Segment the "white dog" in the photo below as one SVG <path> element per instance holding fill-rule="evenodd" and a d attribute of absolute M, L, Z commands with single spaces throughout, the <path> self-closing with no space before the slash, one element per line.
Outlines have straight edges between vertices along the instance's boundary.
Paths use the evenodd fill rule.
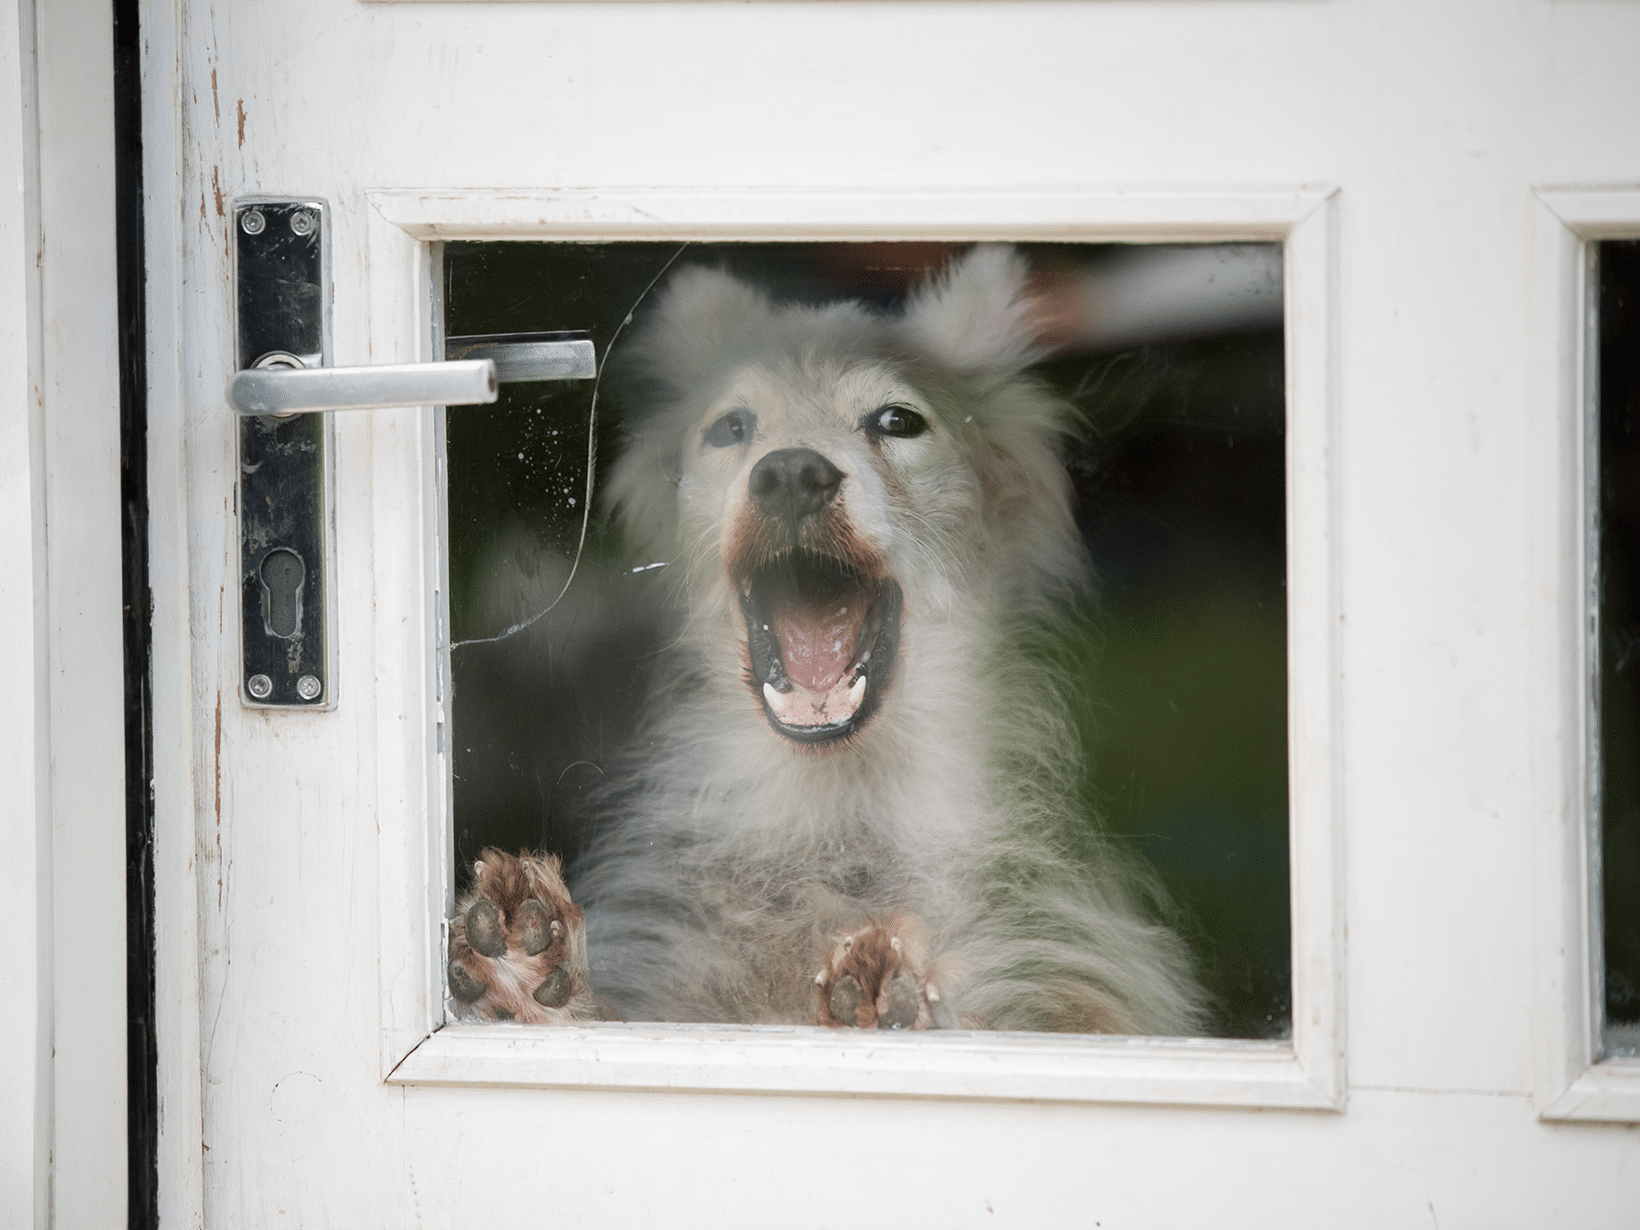
<path fill-rule="evenodd" d="M 1156 920 L 1152 880 L 1102 836 L 1080 805 L 1081 754 L 1053 636 L 1085 591 L 1087 566 L 1058 452 L 1073 413 L 1026 373 L 1037 352 L 1025 260 L 1008 248 L 980 247 L 914 293 L 901 314 L 885 318 L 851 302 L 818 308 L 780 305 L 725 272 L 690 267 L 673 276 L 631 346 L 644 391 L 608 493 L 631 540 L 674 574 L 683 617 L 643 726 L 601 801 L 600 836 L 571 879 L 585 917 L 591 986 L 609 1011 L 627 1019 L 1182 1034 L 1200 1029 L 1204 1002 L 1182 940 Z M 517 875 L 514 859 L 486 851 L 477 894 L 461 902 L 453 926 L 451 989 L 464 1014 L 561 1021 L 594 1015 L 585 971 L 567 946 L 548 953 L 563 965 L 531 967 L 502 1004 L 501 971 L 527 937 L 517 903 L 486 903 L 485 880 Z M 476 924 L 490 952 L 474 952 L 463 937 Z M 548 914 L 578 932 L 566 901 Z"/>

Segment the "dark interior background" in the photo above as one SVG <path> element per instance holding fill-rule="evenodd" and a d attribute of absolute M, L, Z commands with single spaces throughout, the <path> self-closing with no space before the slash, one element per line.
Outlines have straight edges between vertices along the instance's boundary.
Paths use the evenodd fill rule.
<path fill-rule="evenodd" d="M 1280 327 L 1065 354 L 1040 370 L 1085 415 L 1086 429 L 1066 455 L 1098 584 L 1096 605 L 1076 614 L 1071 659 L 1083 683 L 1087 811 L 1150 860 L 1171 892 L 1217 1007 L 1217 1033 L 1235 1037 L 1280 1037 L 1290 1033 L 1285 571 L 1284 352 Z M 630 731 L 663 630 L 664 569 L 625 556 L 594 510 L 573 583 L 564 589 L 583 526 L 591 382 L 506 384 L 495 406 L 452 409 L 446 418 L 456 865 L 464 870 L 481 847 L 548 848 L 573 859 L 586 838 L 580 803 Z M 447 243 L 443 252 L 448 335 L 586 329 L 602 354 L 657 274 L 680 253 L 678 244 Z M 724 265 L 783 299 L 817 302 L 854 297 L 886 308 L 961 247 L 947 244 L 690 244 L 679 260 Z M 1022 245 L 1038 268 L 1092 268 L 1121 254 L 1113 245 Z M 597 473 L 620 448 L 618 391 L 605 381 L 597 395 Z"/>
<path fill-rule="evenodd" d="M 1606 1024 L 1626 1028 L 1622 1039 L 1607 1035 L 1608 1053 L 1637 1055 L 1640 1021 L 1640 241 L 1616 241 L 1599 244 L 1598 330 L 1599 644 L 1600 775 Z"/>

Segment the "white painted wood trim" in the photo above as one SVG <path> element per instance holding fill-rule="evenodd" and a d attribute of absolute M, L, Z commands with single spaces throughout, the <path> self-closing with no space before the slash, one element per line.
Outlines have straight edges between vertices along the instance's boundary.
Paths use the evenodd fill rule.
<path fill-rule="evenodd" d="M 437 410 L 425 408 L 373 412 L 354 426 L 371 438 L 371 527 L 369 547 L 359 544 L 348 567 L 367 567 L 366 553 L 391 564 L 373 567 L 378 674 L 398 676 L 383 694 L 407 696 L 407 712 L 391 723 L 379 720 L 386 744 L 377 751 L 380 868 L 382 1004 L 381 1061 L 384 1074 L 443 1023 L 442 921 L 449 912 L 451 883 L 447 770 L 444 749 L 443 645 L 442 548 Z M 372 201 L 367 211 L 370 363 L 431 361 L 430 247 L 384 219 Z"/>
<path fill-rule="evenodd" d="M 1534 215 L 1534 299 L 1531 319 L 1536 347 L 1530 423 L 1536 460 L 1531 492 L 1534 533 L 1531 658 L 1534 681 L 1534 738 L 1539 751 L 1534 772 L 1536 987 L 1534 1013 L 1537 1108 L 1544 1119 L 1640 1121 L 1640 1061 L 1600 1061 L 1602 1024 L 1598 871 L 1599 839 L 1593 782 L 1592 575 L 1592 350 L 1589 330 L 1591 241 L 1640 236 L 1640 188 L 1538 190 Z"/>
<path fill-rule="evenodd" d="M 449 1025 L 418 1047 L 388 1079 L 403 1084 L 494 1085 L 546 1088 L 609 1088 L 701 1092 L 742 1092 L 1066 1102 L 1106 1102 L 1333 1109 L 1333 1104 L 1282 1043 L 939 1032 L 922 1034 L 856 1033 L 818 1028 L 610 1025 L 548 1029 L 523 1026 Z"/>
<path fill-rule="evenodd" d="M 1341 662 L 1339 641 L 1342 621 L 1336 443 L 1338 436 L 1335 365 L 1338 348 L 1334 271 L 1337 267 L 1336 199 L 1330 196 L 1287 232 L 1284 264 L 1287 383 L 1287 516 L 1289 823 L 1290 894 L 1292 915 L 1293 1049 L 1301 1067 L 1339 1110 L 1345 1103 L 1345 949 Z"/>
<path fill-rule="evenodd" d="M 439 1026 L 442 1020 L 442 920 L 449 905 L 448 824 L 438 751 L 438 604 L 427 597 L 438 572 L 432 486 L 411 487 L 434 473 L 432 415 L 426 409 L 373 417 L 377 552 L 408 553 L 407 526 L 424 535 L 420 564 L 376 574 L 425 578 L 419 594 L 396 582 L 377 600 L 378 669 L 407 670 L 419 654 L 426 719 L 384 724 L 403 728 L 378 754 L 381 776 L 382 1071 L 391 1083 L 797 1092 L 1342 1109 L 1345 1097 L 1343 905 L 1335 451 L 1336 241 L 1331 189 L 848 192 L 723 190 L 471 191 L 385 189 L 368 191 L 371 362 L 424 357 L 435 325 L 426 269 L 430 242 L 457 239 L 993 239 L 1138 242 L 1251 240 L 1284 241 L 1287 257 L 1289 697 L 1294 1036 L 1290 1046 L 1205 1040 L 1059 1039 L 995 1035 L 951 1035 L 887 1041 L 841 1039 L 831 1032 L 609 1026 L 555 1031 Z"/>
<path fill-rule="evenodd" d="M 940 240 L 1099 241 L 1282 240 L 1332 195 L 1330 187 L 1230 189 L 1187 188 L 971 190 L 703 189 L 502 189 L 491 191 L 380 189 L 366 193 L 376 213 L 417 240 L 502 239 L 551 240 Z"/>
<path fill-rule="evenodd" d="M 1640 185 L 1622 185 L 1599 188 L 1548 188 L 1538 190 L 1535 195 L 1541 206 L 1546 209 L 1568 230 L 1581 241 L 1640 238 Z"/>
<path fill-rule="evenodd" d="M 9 935 L 0 950 L 0 999 L 11 1007 L 7 1044 L 0 1056 L 0 1191 L 5 1194 L 6 1216 L 18 1229 L 46 1227 L 50 1211 L 52 970 L 49 658 L 46 645 L 47 585 L 44 495 L 45 480 L 40 297 L 36 71 L 32 4 L 24 1 L 0 25 L 0 165 L 12 170 L 0 183 L 0 521 L 8 530 L 0 539 L 0 635 L 13 664 L 9 702 L 0 709 L 0 779 L 7 793 L 4 822 L 0 824 L 0 900 L 6 901 Z"/>
<path fill-rule="evenodd" d="M 190 530 L 187 453 L 189 385 L 178 340 L 184 336 L 184 246 L 193 239 L 184 180 L 181 123 L 182 74 L 179 62 L 181 0 L 144 0 L 139 15 L 142 34 L 143 168 L 147 314 L 149 543 L 154 794 L 154 905 L 158 1211 L 164 1230 L 203 1230 L 204 1182 L 198 835 L 201 799 L 221 798 L 215 763 L 199 754 L 220 736 L 220 716 L 203 690 L 195 691 L 195 631 L 192 621 L 190 546 L 199 536 Z"/>
<path fill-rule="evenodd" d="M 89 0 L 9 5 L 0 44 L 0 163 L 7 171 L 0 199 L 0 512 L 7 533 L 0 549 L 0 631 L 8 648 L 11 683 L 1 720 L 0 895 L 15 926 L 0 957 L 0 990 L 16 1024 L 0 1074 L 0 1220 L 20 1226 L 113 1226 L 126 1220 L 125 839 L 120 461 L 111 10 Z"/>

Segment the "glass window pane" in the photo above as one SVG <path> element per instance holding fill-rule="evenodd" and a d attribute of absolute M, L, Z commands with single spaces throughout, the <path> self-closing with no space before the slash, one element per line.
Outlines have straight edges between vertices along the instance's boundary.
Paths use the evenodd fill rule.
<path fill-rule="evenodd" d="M 1598 616 L 1599 799 L 1605 975 L 1605 1053 L 1608 1058 L 1640 1056 L 1640 241 L 1613 241 L 1599 244 L 1598 334 Z"/>
<path fill-rule="evenodd" d="M 1185 937 L 1207 997 L 1206 1033 L 1275 1038 L 1290 1033 L 1286 696 L 1284 369 L 1279 245 L 1027 245 L 1037 340 L 1052 348 L 1033 372 L 1076 411 L 1062 458 L 1093 585 L 1054 596 L 1050 636 L 1030 650 L 1069 694 L 1077 857 L 1136 860 L 1161 888 L 1141 909 Z M 630 315 L 597 394 L 591 507 L 586 471 L 594 382 L 506 384 L 495 407 L 451 409 L 447 421 L 455 861 L 463 889 L 482 848 L 549 850 L 565 858 L 572 890 L 597 836 L 619 750 L 657 717 L 648 687 L 676 632 L 677 570 L 626 545 L 609 518 L 604 488 L 626 442 L 625 415 L 642 393 L 619 377 L 624 351 L 679 270 L 719 266 L 777 302 L 824 304 L 847 299 L 892 316 L 916 287 L 966 250 L 953 244 L 712 244 L 535 244 L 449 243 L 443 251 L 447 335 L 587 329 L 602 355 Z"/>

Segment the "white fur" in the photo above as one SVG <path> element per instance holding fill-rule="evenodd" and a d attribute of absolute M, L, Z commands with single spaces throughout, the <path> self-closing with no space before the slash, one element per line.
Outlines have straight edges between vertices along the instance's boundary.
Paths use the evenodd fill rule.
<path fill-rule="evenodd" d="M 1034 357 L 1023 259 L 1009 248 L 979 247 L 914 294 L 900 316 L 880 317 L 855 304 L 784 307 L 723 272 L 694 267 L 675 274 L 632 344 L 643 394 L 610 490 L 625 529 L 647 558 L 673 561 L 682 619 L 644 726 L 601 803 L 602 836 L 575 874 L 575 898 L 586 908 L 593 985 L 632 1019 L 813 1023 L 815 967 L 839 935 L 897 911 L 920 918 L 939 977 L 934 1024 L 1180 1034 L 1200 1028 L 1203 1002 L 1182 941 L 1156 919 L 1152 882 L 1099 834 L 1080 806 L 1081 747 L 1052 649 L 1054 628 L 1084 591 L 1086 564 L 1058 451 L 1071 414 L 1024 371 Z M 746 680 L 745 630 L 724 557 L 755 463 L 773 448 L 812 447 L 845 474 L 835 500 L 859 535 L 885 559 L 903 590 L 902 638 L 893 679 L 874 718 L 846 742 L 806 747 L 773 732 Z M 931 424 L 924 435 L 873 442 L 857 425 L 864 413 L 891 402 L 915 407 Z M 758 416 L 752 439 L 725 449 L 703 443 L 706 428 L 734 408 Z"/>

